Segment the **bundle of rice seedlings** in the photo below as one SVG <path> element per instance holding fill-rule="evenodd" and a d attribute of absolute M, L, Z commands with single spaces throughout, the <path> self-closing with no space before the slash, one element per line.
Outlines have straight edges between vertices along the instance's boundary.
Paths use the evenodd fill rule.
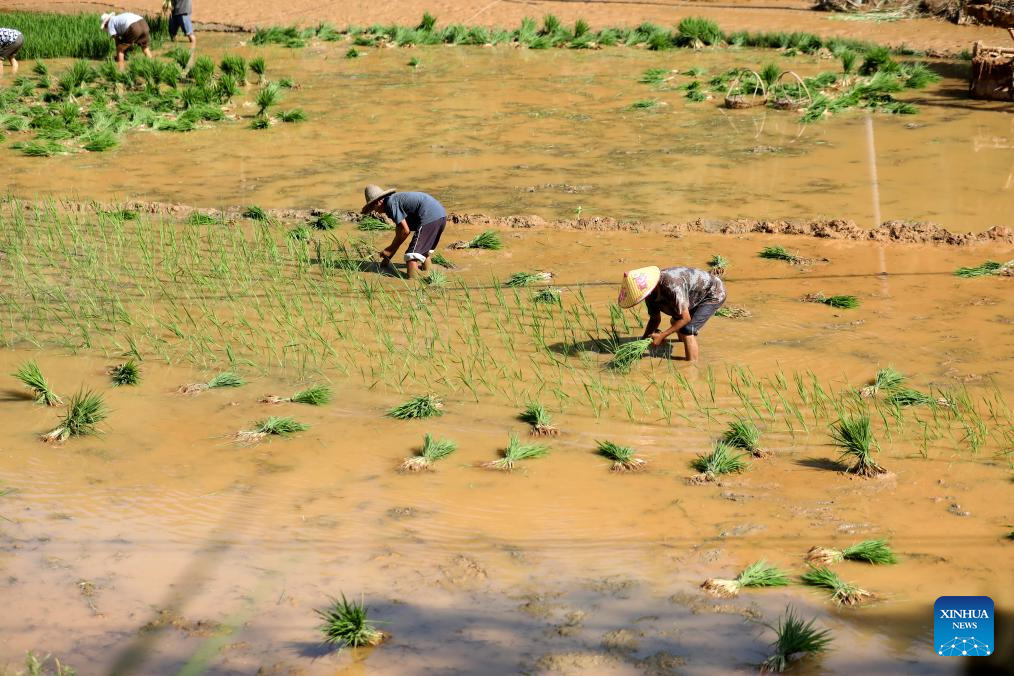
<path fill-rule="evenodd" d="M 260 90 L 254 100 L 258 106 L 257 117 L 263 117 L 269 108 L 277 104 L 281 98 L 280 86 L 276 83 L 272 82 L 267 82 Z"/>
<path fill-rule="evenodd" d="M 699 472 L 698 475 L 688 478 L 688 483 L 697 484 L 715 481 L 719 475 L 731 473 L 738 473 L 748 469 L 749 465 L 744 459 L 745 455 L 738 453 L 736 447 L 719 440 L 710 454 L 699 454 L 691 463 L 691 467 Z"/>
<path fill-rule="evenodd" d="M 807 657 L 821 654 L 827 650 L 828 645 L 833 641 L 829 630 L 816 630 L 813 620 L 805 622 L 795 614 L 791 607 L 787 607 L 785 615 L 780 618 L 777 625 L 766 625 L 777 633 L 777 638 L 772 645 L 773 654 L 764 660 L 761 666 L 761 673 L 784 672 L 795 662 Z"/>
<path fill-rule="evenodd" d="M 634 449 L 616 444 L 610 441 L 596 441 L 597 446 L 596 452 L 606 458 L 613 461 L 610 471 L 617 472 L 624 472 L 641 471 L 646 467 L 647 461 L 637 455 Z"/>
<path fill-rule="evenodd" d="M 268 436 L 286 436 L 309 429 L 309 426 L 290 417 L 279 417 L 271 416 L 260 421 L 254 423 L 254 428 L 247 430 L 242 430 L 234 435 L 235 442 L 240 445 L 250 445 L 258 443 Z"/>
<path fill-rule="evenodd" d="M 196 394 L 208 389 L 211 389 L 239 387 L 245 384 L 245 380 L 240 376 L 232 372 L 224 372 L 217 375 L 206 383 L 198 383 L 183 385 L 177 391 L 182 394 Z"/>
<path fill-rule="evenodd" d="M 761 433 L 758 427 L 750 420 L 743 419 L 730 422 L 728 429 L 723 433 L 722 441 L 729 445 L 746 451 L 755 457 L 760 458 L 769 456 L 771 453 L 759 447 Z"/>
<path fill-rule="evenodd" d="M 761 559 L 745 568 L 734 580 L 708 578 L 701 586 L 703 590 L 715 596 L 729 598 L 738 596 L 740 590 L 745 587 L 768 587 L 787 586 L 790 582 L 788 576 L 781 570 Z"/>
<path fill-rule="evenodd" d="M 345 54 L 345 59 L 352 59 L 360 57 L 360 52 L 354 47 L 350 47 Z"/>
<path fill-rule="evenodd" d="M 440 270 L 432 270 L 423 280 L 426 285 L 432 287 L 445 287 L 449 280 L 446 274 Z"/>
<path fill-rule="evenodd" d="M 859 306 L 860 302 L 856 296 L 848 295 L 843 295 L 825 296 L 823 293 L 819 292 L 814 294 L 808 294 L 803 297 L 804 302 L 822 303 L 835 308 L 846 309 L 853 309 Z"/>
<path fill-rule="evenodd" d="M 863 398 L 870 398 L 882 391 L 887 392 L 893 391 L 900 387 L 906 376 L 890 366 L 877 370 L 874 383 L 861 389 L 860 393 Z"/>
<path fill-rule="evenodd" d="M 186 222 L 191 225 L 210 225 L 223 223 L 221 219 L 222 218 L 215 216 L 194 211 L 187 217 Z"/>
<path fill-rule="evenodd" d="M 406 472 L 418 472 L 432 469 L 433 463 L 450 455 L 457 449 L 456 442 L 444 439 L 436 439 L 427 432 L 424 436 L 424 442 L 419 454 L 405 459 L 399 467 L 399 471 Z"/>
<path fill-rule="evenodd" d="M 532 434 L 539 436 L 554 436 L 558 434 L 558 430 L 552 421 L 551 415 L 541 403 L 528 403 L 525 408 L 518 416 L 520 420 L 529 424 L 532 428 Z"/>
<path fill-rule="evenodd" d="M 141 378 L 139 366 L 135 360 L 131 359 L 125 363 L 110 368 L 108 372 L 115 386 L 136 385 L 140 382 Z"/>
<path fill-rule="evenodd" d="M 833 442 L 843 450 L 839 460 L 850 459 L 854 461 L 853 467 L 848 470 L 860 476 L 871 477 L 887 472 L 874 459 L 873 454 L 876 443 L 873 435 L 869 413 L 862 413 L 852 417 L 843 417 L 832 427 L 831 434 Z"/>
<path fill-rule="evenodd" d="M 264 57 L 255 57 L 250 60 L 249 66 L 250 71 L 258 75 L 260 80 L 263 80 L 266 70 L 266 63 Z"/>
<path fill-rule="evenodd" d="M 615 347 L 612 358 L 608 365 L 612 369 L 624 374 L 629 373 L 633 366 L 644 354 L 653 341 L 649 338 L 645 338 L 623 343 Z"/>
<path fill-rule="evenodd" d="M 897 564 L 897 558 L 890 548 L 886 539 L 874 539 L 861 541 L 841 550 L 816 546 L 812 547 L 808 552 L 806 558 L 808 562 L 826 565 L 835 564 L 845 560 L 861 561 L 877 565 Z"/>
<path fill-rule="evenodd" d="M 304 121 L 307 119 L 306 113 L 301 109 L 296 108 L 288 111 L 280 111 L 278 116 L 281 121 L 287 123 L 294 123 Z"/>
<path fill-rule="evenodd" d="M 242 84 L 246 84 L 246 62 L 243 57 L 235 55 L 225 55 L 222 59 L 219 65 L 222 74 L 234 78 L 237 83 Z"/>
<path fill-rule="evenodd" d="M 518 272 L 512 274 L 504 284 L 504 286 L 513 288 L 526 286 L 536 281 L 549 280 L 554 275 L 550 272 Z"/>
<path fill-rule="evenodd" d="M 825 567 L 811 566 L 810 570 L 801 576 L 802 581 L 807 585 L 829 589 L 832 593 L 832 600 L 839 605 L 848 606 L 856 606 L 873 596 L 871 593 L 841 579 L 836 573 Z"/>
<path fill-rule="evenodd" d="M 642 74 L 639 80 L 640 83 L 658 86 L 662 84 L 671 77 L 672 71 L 664 68 L 650 68 Z"/>
<path fill-rule="evenodd" d="M 748 310 L 744 308 L 736 306 L 723 306 L 716 311 L 716 316 L 728 318 L 740 319 L 741 318 L 748 318 L 752 316 L 752 313 Z"/>
<path fill-rule="evenodd" d="M 844 50 L 839 54 L 839 58 L 842 68 L 842 72 L 846 75 L 851 75 L 855 70 L 858 59 L 858 55 L 856 52 L 849 50 Z"/>
<path fill-rule="evenodd" d="M 717 23 L 711 20 L 699 17 L 686 17 L 679 22 L 675 41 L 678 46 L 698 49 L 706 45 L 713 45 L 720 44 L 723 39 L 723 34 Z"/>
<path fill-rule="evenodd" d="M 800 257 L 790 252 L 783 247 L 779 246 L 769 246 L 763 248 L 759 254 L 760 257 L 768 259 L 781 260 L 792 263 L 798 263 L 802 261 Z"/>
<path fill-rule="evenodd" d="M 394 418 L 403 420 L 412 419 L 420 419 L 443 415 L 443 404 L 440 398 L 435 395 L 429 395 L 416 396 L 388 410 L 387 415 Z"/>
<path fill-rule="evenodd" d="M 468 242 L 466 248 L 474 249 L 499 250 L 503 247 L 502 242 L 497 232 L 488 230 L 481 233 Z"/>
<path fill-rule="evenodd" d="M 328 212 L 320 215 L 315 219 L 310 222 L 311 227 L 320 230 L 331 230 L 337 227 L 339 220 L 333 213 Z"/>
<path fill-rule="evenodd" d="M 630 104 L 629 109 L 634 110 L 647 110 L 655 108 L 663 104 L 659 99 L 641 99 Z"/>
<path fill-rule="evenodd" d="M 887 402 L 895 406 L 902 407 L 921 405 L 936 405 L 942 402 L 946 405 L 946 400 L 939 399 L 929 394 L 907 387 L 897 387 L 888 394 Z"/>
<path fill-rule="evenodd" d="M 409 61 L 407 65 L 412 68 L 416 68 L 420 66 L 421 62 L 418 58 L 414 57 L 412 57 Z"/>
<path fill-rule="evenodd" d="M 350 602 L 342 595 L 340 600 L 332 598 L 330 607 L 314 611 L 323 620 L 319 628 L 324 637 L 324 642 L 329 645 L 336 645 L 340 649 L 346 647 L 358 648 L 378 645 L 386 638 L 384 633 L 377 629 L 372 622 L 368 620 L 368 610 L 363 602 Z"/>
<path fill-rule="evenodd" d="M 309 387 L 294 394 L 290 397 L 285 398 L 272 395 L 268 395 L 261 400 L 261 403 L 275 404 L 286 403 L 301 403 L 316 406 L 324 405 L 330 402 L 333 393 L 329 385 L 323 384 Z"/>
<path fill-rule="evenodd" d="M 250 205 L 245 208 L 241 215 L 245 218 L 263 222 L 270 222 L 270 217 L 265 210 L 258 206 L 254 205 Z"/>
<path fill-rule="evenodd" d="M 538 304 L 554 304 L 559 305 L 561 302 L 561 292 L 558 288 L 547 287 L 532 295 L 532 302 Z"/>
<path fill-rule="evenodd" d="M 365 216 L 360 219 L 357 226 L 357 230 L 370 232 L 371 231 L 389 231 L 395 229 L 393 225 L 382 219 L 372 216 Z"/>
<path fill-rule="evenodd" d="M 549 453 L 549 448 L 541 444 L 522 444 L 514 433 L 510 433 L 508 443 L 504 451 L 503 457 L 495 461 L 484 463 L 483 467 L 503 471 L 512 471 L 519 461 L 543 457 Z"/>
<path fill-rule="evenodd" d="M 72 396 L 67 407 L 67 412 L 59 426 L 41 437 L 44 442 L 61 442 L 72 436 L 84 436 L 98 433 L 97 425 L 108 416 L 108 411 L 100 394 L 83 390 Z"/>
<path fill-rule="evenodd" d="M 306 225 L 301 225 L 291 229 L 287 233 L 287 237 L 297 241 L 309 241 L 312 237 L 312 232 Z"/>
<path fill-rule="evenodd" d="M 103 152 L 116 147 L 119 143 L 117 135 L 110 131 L 98 131 L 82 137 L 82 148 L 87 151 L 92 152 Z"/>
<path fill-rule="evenodd" d="M 37 364 L 33 359 L 21 365 L 12 375 L 30 389 L 35 396 L 35 401 L 50 406 L 55 406 L 63 403 L 60 397 L 52 390 Z"/>
<path fill-rule="evenodd" d="M 723 276 L 730 264 L 730 261 L 721 254 L 716 254 L 708 261 L 709 271 L 713 274 L 720 277 Z"/>
<path fill-rule="evenodd" d="M 1002 263 L 992 260 L 988 260 L 978 266 L 968 267 L 963 267 L 956 269 L 953 275 L 964 278 L 970 278 L 994 275 L 998 273 L 1002 267 Z"/>
<path fill-rule="evenodd" d="M 454 269 L 456 266 L 440 252 L 436 251 L 430 255 L 430 261 L 434 264 L 447 269 Z"/>

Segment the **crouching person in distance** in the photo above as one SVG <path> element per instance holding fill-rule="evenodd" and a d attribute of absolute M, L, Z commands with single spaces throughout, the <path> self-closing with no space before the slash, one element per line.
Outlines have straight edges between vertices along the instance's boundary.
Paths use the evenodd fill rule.
<path fill-rule="evenodd" d="M 409 279 L 415 278 L 420 270 L 428 271 L 431 255 L 438 245 L 446 224 L 446 210 L 434 197 L 422 192 L 398 192 L 392 188 L 386 190 L 372 184 L 365 187 L 366 203 L 361 213 L 384 213 L 396 224 L 396 231 L 392 243 L 385 249 L 378 252 L 386 269 L 392 269 L 391 260 L 405 240 L 413 236 L 405 254 L 406 265 Z"/>

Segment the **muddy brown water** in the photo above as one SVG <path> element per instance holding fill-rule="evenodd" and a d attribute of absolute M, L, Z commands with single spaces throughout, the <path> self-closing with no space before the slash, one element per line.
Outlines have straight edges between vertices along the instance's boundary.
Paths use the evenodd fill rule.
<path fill-rule="evenodd" d="M 678 91 L 657 91 L 636 81 L 647 68 L 662 67 L 680 71 L 702 66 L 711 76 L 733 66 L 759 67 L 772 61 L 807 74 L 838 67 L 837 61 L 750 50 L 648 52 L 614 48 L 597 52 L 469 48 L 363 49 L 359 59 L 344 59 L 346 43 L 324 44 L 301 50 L 241 48 L 241 54 L 266 56 L 269 78 L 292 76 L 302 88 L 286 93 L 281 108 L 303 107 L 311 120 L 256 132 L 246 127 L 253 110 L 248 102 L 236 106 L 237 122 L 187 134 L 133 133 L 113 152 L 44 159 L 4 155 L 12 170 L 7 189 L 23 196 L 174 201 L 209 207 L 254 203 L 266 207 L 358 208 L 365 182 L 431 191 L 456 213 L 481 211 L 502 216 L 531 213 L 550 218 L 603 216 L 660 223 L 693 219 L 830 217 L 849 218 L 869 228 L 875 220 L 908 219 L 937 222 L 959 233 L 1009 224 L 1014 208 L 1014 118 L 1003 104 L 969 101 L 961 65 L 940 64 L 945 80 L 927 90 L 900 95 L 919 104 L 918 116 L 847 114 L 812 125 L 800 125 L 795 114 L 762 109 L 730 111 L 720 107 L 721 97 L 700 104 L 687 103 Z M 237 44 L 237 36 L 204 35 L 200 47 L 214 58 Z M 629 110 L 633 101 L 656 97 L 663 105 L 652 111 Z M 406 64 L 413 56 L 422 62 L 416 70 Z M 672 84 L 690 81 L 677 75 Z"/>

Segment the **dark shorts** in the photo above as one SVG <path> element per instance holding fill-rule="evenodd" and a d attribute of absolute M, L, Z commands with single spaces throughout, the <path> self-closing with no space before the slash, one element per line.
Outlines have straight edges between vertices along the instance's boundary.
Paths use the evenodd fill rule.
<path fill-rule="evenodd" d="M 146 21 L 142 19 L 130 25 L 123 35 L 116 36 L 116 42 L 120 45 L 136 45 L 144 49 L 149 47 L 150 41 L 150 30 Z"/>
<path fill-rule="evenodd" d="M 697 336 L 704 325 L 717 311 L 724 303 L 724 301 L 715 303 L 704 303 L 692 309 L 691 314 L 691 321 L 686 325 L 678 330 L 678 334 Z"/>
<path fill-rule="evenodd" d="M 24 43 L 24 37 L 20 37 L 14 42 L 1 48 L 0 49 L 0 59 L 12 59 L 18 54 L 23 47 Z"/>
<path fill-rule="evenodd" d="M 168 27 L 170 39 L 175 38 L 178 31 L 182 29 L 184 36 L 190 37 L 194 32 L 190 16 L 189 14 L 170 15 Z"/>
<path fill-rule="evenodd" d="M 414 233 L 405 255 L 406 262 L 410 261 L 425 262 L 431 252 L 437 248 L 446 223 L 446 216 L 422 225 Z"/>

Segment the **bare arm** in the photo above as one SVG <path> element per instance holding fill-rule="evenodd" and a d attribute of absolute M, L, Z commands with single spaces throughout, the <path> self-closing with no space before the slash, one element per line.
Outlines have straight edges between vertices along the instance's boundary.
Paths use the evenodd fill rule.
<path fill-rule="evenodd" d="M 389 247 L 379 252 L 381 257 L 389 261 L 395 254 L 405 240 L 409 238 L 410 232 L 407 220 L 402 220 L 397 226 L 395 232 L 394 239 Z"/>
<path fill-rule="evenodd" d="M 691 320 L 691 316 L 688 310 L 685 308 L 679 318 L 674 317 L 669 328 L 664 331 L 657 333 L 653 333 L 652 338 L 654 346 L 658 346 L 667 338 L 688 324 Z M 656 329 L 659 323 L 654 323 Z M 651 322 L 649 322 L 649 327 L 651 326 Z"/>
<path fill-rule="evenodd" d="M 661 312 L 657 312 L 649 314 L 649 319 L 642 337 L 644 339 L 649 337 L 658 330 L 661 322 Z"/>

